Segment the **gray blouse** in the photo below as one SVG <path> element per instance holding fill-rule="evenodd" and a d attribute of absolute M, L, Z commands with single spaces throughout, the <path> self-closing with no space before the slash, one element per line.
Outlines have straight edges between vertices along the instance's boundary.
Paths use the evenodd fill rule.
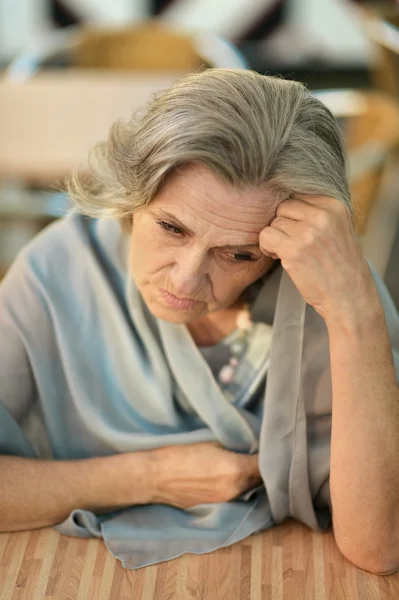
<path fill-rule="evenodd" d="M 248 340 L 245 352 L 239 361 L 233 379 L 230 383 L 224 383 L 219 380 L 219 375 L 222 367 L 228 363 L 233 354 L 232 348 L 239 338 L 240 332 L 238 328 L 233 331 L 217 344 L 211 346 L 199 347 L 199 351 L 209 366 L 222 392 L 229 401 L 237 405 L 241 402 L 247 402 L 266 382 L 266 377 L 268 366 L 272 332 L 272 327 L 264 323 L 253 323 L 248 333 Z"/>

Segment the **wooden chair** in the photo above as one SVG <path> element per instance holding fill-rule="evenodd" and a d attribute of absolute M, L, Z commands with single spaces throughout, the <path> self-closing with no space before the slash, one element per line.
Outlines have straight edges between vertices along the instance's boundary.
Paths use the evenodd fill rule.
<path fill-rule="evenodd" d="M 399 211 L 399 203 L 396 192 L 399 188 L 398 150 L 399 146 L 399 109 L 395 100 L 385 94 L 375 91 L 331 90 L 315 92 L 315 96 L 325 103 L 337 117 L 343 130 L 346 141 L 349 163 L 349 177 L 352 199 L 355 211 L 356 230 L 365 253 L 381 276 L 384 276 L 396 233 Z"/>
<path fill-rule="evenodd" d="M 145 23 L 138 27 L 115 31 L 83 29 L 79 34 L 79 40 L 71 55 L 71 64 L 78 67 L 102 69 L 135 70 L 157 71 L 162 70 L 178 70 L 197 71 L 209 65 L 202 58 L 196 50 L 192 41 L 189 36 L 173 32 L 155 23 Z"/>
<path fill-rule="evenodd" d="M 51 33 L 43 39 L 36 41 L 17 55 L 11 62 L 5 71 L 5 76 L 12 81 L 22 81 L 31 77 L 35 72 L 48 66 L 63 66 L 102 70 L 160 72 L 173 71 L 191 72 L 213 67 L 247 68 L 246 61 L 239 51 L 229 42 L 209 32 L 188 33 L 165 25 L 153 18 L 126 28 L 110 28 L 106 29 L 85 27 L 71 27 Z"/>
<path fill-rule="evenodd" d="M 361 7 L 357 8 L 358 14 L 366 34 L 374 46 L 376 54 L 376 59 L 371 65 L 371 78 L 375 87 L 384 91 L 395 97 L 399 102 L 399 8 L 382 2 L 380 3 L 374 3 L 370 6 Z"/>

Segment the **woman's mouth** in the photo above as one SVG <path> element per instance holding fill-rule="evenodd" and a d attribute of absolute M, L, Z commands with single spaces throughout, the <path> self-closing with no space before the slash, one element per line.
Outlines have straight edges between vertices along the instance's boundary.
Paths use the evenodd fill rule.
<path fill-rule="evenodd" d="M 162 297 L 167 304 L 171 307 L 177 309 L 184 310 L 188 310 L 192 309 L 198 305 L 200 301 L 193 300 L 186 298 L 179 298 L 161 288 L 159 288 Z"/>

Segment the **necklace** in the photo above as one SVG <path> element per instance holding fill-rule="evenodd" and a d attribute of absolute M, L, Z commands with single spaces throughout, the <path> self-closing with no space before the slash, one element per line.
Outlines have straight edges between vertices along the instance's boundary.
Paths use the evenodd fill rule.
<path fill-rule="evenodd" d="M 232 382 L 234 378 L 239 361 L 242 356 L 243 355 L 248 343 L 248 336 L 252 323 L 249 310 L 249 304 L 245 304 L 243 309 L 238 313 L 236 321 L 237 327 L 240 330 L 238 338 L 232 345 L 231 350 L 233 355 L 230 359 L 228 364 L 224 365 L 219 372 L 218 379 L 221 383 L 228 384 Z"/>

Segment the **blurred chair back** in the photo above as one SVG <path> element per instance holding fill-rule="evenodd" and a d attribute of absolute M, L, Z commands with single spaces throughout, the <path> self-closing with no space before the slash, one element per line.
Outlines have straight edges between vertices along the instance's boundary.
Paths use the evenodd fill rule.
<path fill-rule="evenodd" d="M 350 90 L 317 91 L 313 94 L 327 105 L 336 116 L 342 128 L 347 145 L 350 190 L 355 213 L 356 230 L 366 255 L 371 261 L 379 273 L 384 276 L 397 227 L 399 211 L 399 202 L 397 196 L 399 185 L 398 151 L 399 147 L 399 109 L 396 102 L 385 94 L 373 91 L 362 92 Z"/>
<path fill-rule="evenodd" d="M 360 16 L 366 33 L 369 38 L 376 48 L 377 58 L 371 69 L 371 76 L 374 86 L 378 89 L 384 90 L 399 100 L 399 7 L 389 10 L 381 4 L 381 9 L 358 8 L 358 13 Z"/>
<path fill-rule="evenodd" d="M 178 70 L 197 71 L 206 66 L 203 59 L 197 52 L 190 37 L 175 32 L 153 23 L 146 23 L 141 26 L 124 30 L 109 31 L 105 30 L 81 30 L 80 35 L 80 41 L 74 48 L 71 55 L 71 65 L 86 68 L 128 70 L 145 70 L 149 71 Z"/>
<path fill-rule="evenodd" d="M 4 76 L 13 81 L 23 81 L 30 78 L 40 69 L 50 66 L 63 66 L 103 70 L 150 71 L 154 72 L 171 71 L 180 71 L 191 72 L 211 67 L 248 68 L 246 60 L 234 45 L 220 37 L 208 32 L 189 33 L 174 29 L 152 18 L 142 23 L 126 28 L 103 29 L 72 26 L 52 33 L 45 38 L 34 42 L 15 57 L 6 68 Z"/>

